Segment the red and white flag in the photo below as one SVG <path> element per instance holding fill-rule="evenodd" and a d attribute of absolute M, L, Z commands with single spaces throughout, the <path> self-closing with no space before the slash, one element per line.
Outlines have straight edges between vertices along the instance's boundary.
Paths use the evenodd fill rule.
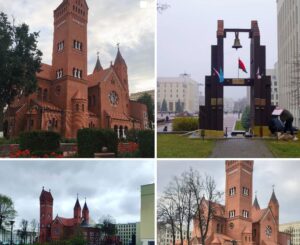
<path fill-rule="evenodd" d="M 257 79 L 261 79 L 262 77 L 260 73 L 260 70 L 258 66 L 257 74 L 256 72 Z"/>
<path fill-rule="evenodd" d="M 244 72 L 247 73 L 247 71 L 245 65 L 241 59 L 238 59 L 238 63 L 239 69 L 240 69 Z"/>

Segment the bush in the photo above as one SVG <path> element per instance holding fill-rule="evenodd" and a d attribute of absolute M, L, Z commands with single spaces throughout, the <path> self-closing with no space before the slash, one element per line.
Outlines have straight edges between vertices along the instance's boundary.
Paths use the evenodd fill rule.
<path fill-rule="evenodd" d="M 242 125 L 245 130 L 248 131 L 251 125 L 250 116 L 250 108 L 248 105 L 244 110 L 242 115 L 241 122 Z"/>
<path fill-rule="evenodd" d="M 19 141 L 20 145 L 19 146 L 20 150 L 28 150 L 31 152 L 43 152 L 43 154 L 45 154 L 58 151 L 60 147 L 60 136 L 58 133 L 50 131 L 34 131 L 30 132 L 25 132 L 21 134 L 20 133 Z"/>
<path fill-rule="evenodd" d="M 199 127 L 199 123 L 198 118 L 192 117 L 176 117 L 178 118 L 174 118 L 172 122 L 173 131 L 193 131 L 198 129 Z"/>
<path fill-rule="evenodd" d="M 88 158 L 94 157 L 94 153 L 97 153 L 102 151 L 102 147 L 106 147 L 108 148 L 108 152 L 114 152 L 117 156 L 118 144 L 118 140 L 117 135 L 113 130 L 109 129 L 96 129 L 84 128 L 86 129 L 82 129 L 78 130 L 77 136 L 78 152 L 78 156 L 81 157 L 90 157 Z"/>
<path fill-rule="evenodd" d="M 139 152 L 141 157 L 148 158 L 154 158 L 154 131 L 150 130 L 144 130 L 138 132 L 138 136 Z"/>
<path fill-rule="evenodd" d="M 126 134 L 126 140 L 130 142 L 137 142 L 138 140 L 138 131 L 134 129 L 130 129 Z"/>

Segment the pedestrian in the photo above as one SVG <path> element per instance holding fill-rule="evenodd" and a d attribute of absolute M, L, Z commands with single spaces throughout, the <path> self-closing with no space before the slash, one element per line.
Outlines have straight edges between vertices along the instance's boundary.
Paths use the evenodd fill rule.
<path fill-rule="evenodd" d="M 165 126 L 163 130 L 163 132 L 167 132 L 168 130 L 168 126 Z"/>
<path fill-rule="evenodd" d="M 284 124 L 284 133 L 287 133 L 287 131 L 290 131 L 290 133 L 293 137 L 293 140 L 298 140 L 298 139 L 295 135 L 294 137 L 294 133 L 293 122 L 294 118 L 291 112 L 286 109 L 283 109 L 282 113 L 280 115 L 280 119 Z"/>

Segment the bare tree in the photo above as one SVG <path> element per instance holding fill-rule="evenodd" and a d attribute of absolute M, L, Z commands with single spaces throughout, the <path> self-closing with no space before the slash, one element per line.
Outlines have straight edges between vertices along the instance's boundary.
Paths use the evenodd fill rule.
<path fill-rule="evenodd" d="M 28 221 L 24 219 L 23 219 L 20 224 L 21 230 L 18 232 L 21 239 L 21 244 L 26 244 L 28 232 Z"/>
<path fill-rule="evenodd" d="M 215 181 L 211 176 L 207 176 L 203 179 L 197 170 L 190 169 L 188 176 L 188 185 L 192 192 L 195 199 L 196 207 L 196 212 L 195 217 L 197 221 L 197 225 L 200 231 L 200 235 L 201 243 L 205 245 L 210 223 L 216 212 L 216 204 L 220 202 L 222 195 L 222 193 L 216 190 L 216 185 Z"/>
<path fill-rule="evenodd" d="M 157 4 L 157 10 L 160 14 L 161 13 L 167 9 L 170 8 L 170 5 L 166 3 L 160 3 L 162 2 L 158 3 Z"/>
<path fill-rule="evenodd" d="M 293 239 L 293 234 L 295 231 L 294 227 L 290 226 L 283 231 L 291 236 L 290 245 L 293 245 L 293 241 L 292 237 Z"/>
<path fill-rule="evenodd" d="M 176 239 L 175 235 L 176 233 L 176 217 L 177 213 L 173 203 L 171 203 L 173 202 L 162 197 L 158 200 L 157 213 L 157 218 L 158 222 L 164 223 L 167 229 L 167 226 L 170 226 L 171 230 L 172 240 L 172 244 L 175 245 Z"/>
<path fill-rule="evenodd" d="M 34 220 L 31 220 L 30 224 L 31 232 L 31 237 L 30 235 L 31 239 L 31 243 L 34 243 L 35 241 L 36 236 L 36 232 L 38 224 L 37 220 L 36 219 L 32 219 Z"/>

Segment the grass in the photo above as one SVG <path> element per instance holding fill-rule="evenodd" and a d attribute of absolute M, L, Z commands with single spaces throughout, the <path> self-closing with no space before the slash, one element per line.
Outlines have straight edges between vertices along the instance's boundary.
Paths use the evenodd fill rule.
<path fill-rule="evenodd" d="M 207 157 L 211 154 L 215 144 L 214 140 L 206 140 L 194 139 L 190 139 L 184 136 L 176 135 L 159 134 L 157 137 L 157 154 L 159 158 L 203 158 Z"/>
<path fill-rule="evenodd" d="M 278 140 L 280 141 L 274 140 L 265 140 L 265 142 L 270 151 L 273 153 L 274 157 L 281 158 L 299 158 L 300 156 L 300 141 L 286 141 Z"/>
<path fill-rule="evenodd" d="M 241 122 L 241 120 L 237 120 L 235 126 L 235 130 L 245 130 L 242 125 Z"/>

